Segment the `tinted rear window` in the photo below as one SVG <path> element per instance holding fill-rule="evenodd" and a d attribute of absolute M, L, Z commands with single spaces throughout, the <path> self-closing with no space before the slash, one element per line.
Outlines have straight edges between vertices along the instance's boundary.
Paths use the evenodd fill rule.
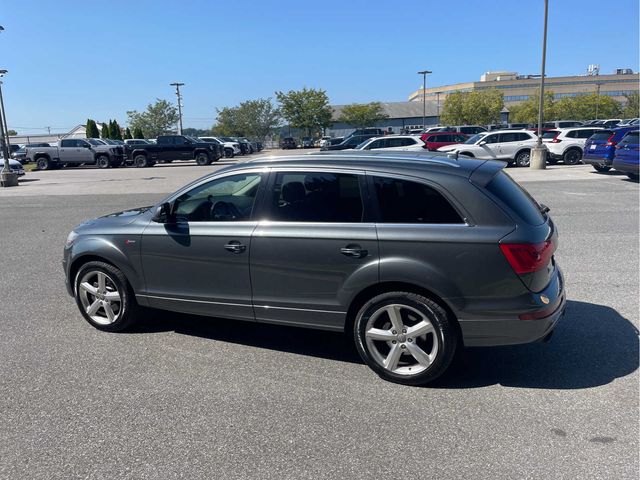
<path fill-rule="evenodd" d="M 486 189 L 500 200 L 525 222 L 531 225 L 540 225 L 545 222 L 545 219 L 540 211 L 540 207 L 527 191 L 517 183 L 508 175 L 501 170 L 487 186 Z"/>
<path fill-rule="evenodd" d="M 605 141 L 611 136 L 613 132 L 608 130 L 601 130 L 603 131 L 599 131 L 590 137 L 591 140 L 596 141 Z"/>
<path fill-rule="evenodd" d="M 542 138 L 545 139 L 552 139 L 556 137 L 559 133 L 558 131 L 547 131 L 542 133 Z"/>

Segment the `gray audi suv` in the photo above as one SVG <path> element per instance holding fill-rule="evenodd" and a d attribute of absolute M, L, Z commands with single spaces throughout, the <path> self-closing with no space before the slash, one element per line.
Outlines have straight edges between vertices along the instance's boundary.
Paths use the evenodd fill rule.
<path fill-rule="evenodd" d="M 413 385 L 426 384 L 445 372 L 458 347 L 523 344 L 549 338 L 566 305 L 563 277 L 554 257 L 558 233 L 547 211 L 503 171 L 504 163 L 430 153 L 330 152 L 322 154 L 260 159 L 224 168 L 187 185 L 154 206 L 122 211 L 80 224 L 68 235 L 63 262 L 68 290 L 87 322 L 104 331 L 121 331 L 132 325 L 144 307 L 193 314 L 338 331 L 353 335 L 357 349 L 367 365 L 386 380 Z"/>

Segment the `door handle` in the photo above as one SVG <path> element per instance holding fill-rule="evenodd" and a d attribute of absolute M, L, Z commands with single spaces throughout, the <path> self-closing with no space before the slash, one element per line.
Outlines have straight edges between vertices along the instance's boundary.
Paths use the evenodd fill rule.
<path fill-rule="evenodd" d="M 362 248 L 358 245 L 348 245 L 340 249 L 340 251 L 343 255 L 355 258 L 365 258 L 368 254 L 368 250 Z"/>
<path fill-rule="evenodd" d="M 236 241 L 232 241 L 224 245 L 224 248 L 229 251 L 233 253 L 241 253 L 245 251 L 246 249 L 246 245 L 240 244 L 240 242 Z"/>

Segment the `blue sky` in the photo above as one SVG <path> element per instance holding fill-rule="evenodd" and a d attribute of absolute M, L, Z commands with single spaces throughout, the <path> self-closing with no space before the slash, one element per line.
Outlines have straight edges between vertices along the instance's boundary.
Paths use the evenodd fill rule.
<path fill-rule="evenodd" d="M 321 2 L 279 1 L 116 1 L 0 0 L 0 23 L 6 30 L 0 34 L 0 67 L 9 70 L 3 86 L 9 127 L 24 133 L 45 133 L 47 125 L 61 132 L 91 117 L 100 121 L 114 118 L 125 125 L 127 110 L 141 110 L 157 97 L 175 101 L 170 82 L 184 81 L 184 125 L 205 129 L 213 124 L 216 107 L 232 106 L 246 99 L 273 97 L 273 91 L 311 87 L 325 89 L 334 104 L 375 101 L 403 101 L 422 83 L 416 71 L 427 68 L 435 72 L 427 79 L 430 86 L 477 80 L 484 71 L 509 70 L 525 74 L 539 72 L 543 0 L 435 1 L 326 0 Z M 639 69 L 638 0 L 619 0 L 607 3 L 600 0 L 550 0 L 547 75 L 554 76 L 584 73 L 589 64 L 600 64 L 602 73 L 611 73 L 616 67 Z"/>

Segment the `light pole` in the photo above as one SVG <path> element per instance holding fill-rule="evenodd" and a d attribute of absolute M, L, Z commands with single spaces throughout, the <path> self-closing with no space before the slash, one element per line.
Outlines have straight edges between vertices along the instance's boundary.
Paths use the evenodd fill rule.
<path fill-rule="evenodd" d="M 542 130 L 544 115 L 544 89 L 545 75 L 546 53 L 547 32 L 548 14 L 548 0 L 544 0 L 544 19 L 541 68 L 540 91 L 537 136 L 537 143 L 530 153 L 530 168 L 535 169 L 546 169 L 546 164 L 547 150 L 542 141 Z"/>
<path fill-rule="evenodd" d="M 179 126 L 178 135 L 182 135 L 183 126 L 182 119 L 182 99 L 180 91 L 180 87 L 186 85 L 183 83 L 174 82 L 176 83 L 171 83 L 170 86 L 175 86 L 178 106 L 179 120 Z"/>
<path fill-rule="evenodd" d="M 0 185 L 3 187 L 7 187 L 18 186 L 18 179 L 17 174 L 11 170 L 9 162 L 9 149 L 7 143 L 7 132 L 5 132 L 5 124 L 6 124 L 3 104 L 2 99 L 2 83 L 0 80 L 0 149 L 4 158 L 4 163 L 2 171 L 0 173 Z M 7 70 L 0 70 L 0 78 L 6 74 Z"/>
<path fill-rule="evenodd" d="M 417 72 L 419 75 L 423 75 L 423 124 L 423 128 L 426 129 L 426 75 L 432 73 L 432 71 L 425 70 Z"/>

